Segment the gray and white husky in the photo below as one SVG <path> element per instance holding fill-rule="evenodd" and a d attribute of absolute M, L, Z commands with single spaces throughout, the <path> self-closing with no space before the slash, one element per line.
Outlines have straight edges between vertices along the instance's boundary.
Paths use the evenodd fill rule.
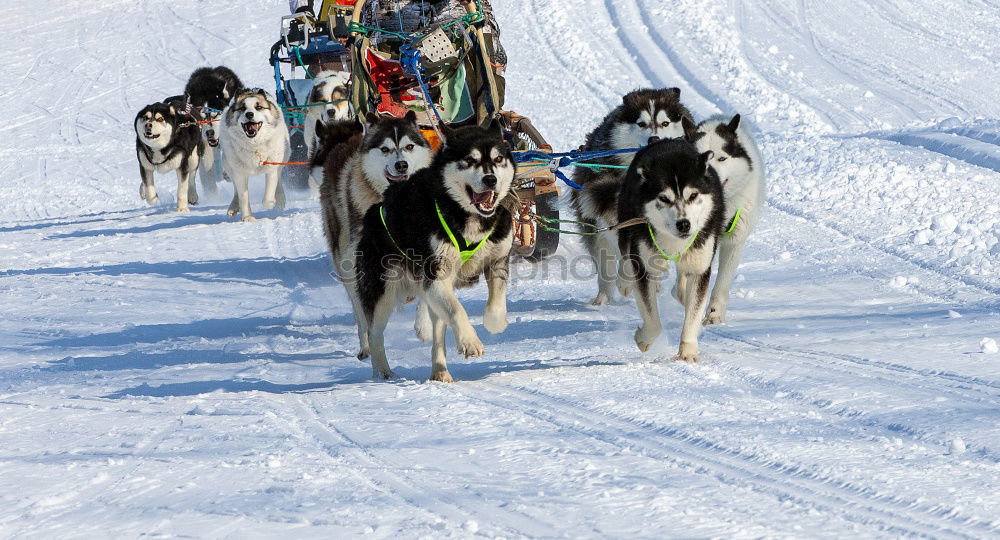
<path fill-rule="evenodd" d="M 620 105 L 611 111 L 587 137 L 583 150 L 590 151 L 640 148 L 656 140 L 683 137 L 686 131 L 693 132 L 695 125 L 690 112 L 680 101 L 680 90 L 676 88 L 636 90 L 625 95 Z M 615 224 L 618 194 L 623 176 L 622 170 L 613 168 L 594 170 L 577 166 L 573 174 L 573 180 L 583 187 L 582 191 L 572 190 L 570 201 L 578 220 L 603 228 Z M 607 232 L 596 236 L 584 235 L 582 239 L 598 270 L 598 293 L 592 303 L 598 306 L 613 299 L 618 255 L 614 233 Z M 626 153 L 587 162 L 615 166 L 629 166 L 635 153 Z"/>
<path fill-rule="evenodd" d="M 746 240 L 758 223 L 762 205 L 766 201 L 765 168 L 761 155 L 749 129 L 738 114 L 730 118 L 719 115 L 708 118 L 699 125 L 695 145 L 700 152 L 713 151 L 713 157 L 708 163 L 717 173 L 722 183 L 726 209 L 723 233 L 719 240 L 719 265 L 704 324 L 718 324 L 725 321 L 730 289 L 741 259 Z"/>
<path fill-rule="evenodd" d="M 310 94 L 309 103 L 313 104 L 324 103 L 320 105 L 309 106 L 305 110 L 305 117 L 303 129 L 305 143 L 307 147 L 307 155 L 313 156 L 318 144 L 317 123 L 325 124 L 332 122 L 344 121 L 350 118 L 350 108 L 348 103 L 350 74 L 346 72 L 323 70 L 315 76 L 312 90 Z M 318 190 L 323 178 L 321 170 L 313 169 L 309 182 L 313 190 Z"/>
<path fill-rule="evenodd" d="M 407 181 L 412 174 L 428 166 L 431 162 L 433 154 L 430 146 L 417 127 L 415 113 L 411 111 L 403 118 L 381 118 L 373 114 L 366 116 L 364 121 L 355 120 L 315 125 L 319 141 L 315 157 L 325 156 L 322 168 L 324 179 L 319 190 L 325 230 L 335 270 L 343 283 L 354 308 L 356 318 L 360 321 L 362 310 L 351 278 L 358 235 L 365 214 L 371 206 L 382 202 L 383 194 L 392 184 Z M 425 302 L 418 303 L 415 330 L 422 342 L 431 339 L 431 322 Z M 360 360 L 369 356 L 368 336 L 359 323 Z"/>
<path fill-rule="evenodd" d="M 506 292 L 509 254 L 513 239 L 513 221 L 510 200 L 516 167 L 509 145 L 496 131 L 471 126 L 453 130 L 444 129 L 446 141 L 429 166 L 415 173 L 409 181 L 393 183 L 386 191 L 383 202 L 370 208 L 365 215 L 355 268 L 364 331 L 368 332 L 374 378 L 393 377 L 385 351 L 384 332 L 389 316 L 400 301 L 409 296 L 417 296 L 428 305 L 432 323 L 432 380 L 449 382 L 453 380 L 447 368 L 445 333 L 451 326 L 460 355 L 482 356 L 484 348 L 454 290 L 475 282 L 484 272 L 489 292 L 483 322 L 488 332 L 499 333 L 507 327 Z"/>
<path fill-rule="evenodd" d="M 249 206 L 249 176 L 265 174 L 265 191 L 262 204 L 266 210 L 277 206 L 281 210 L 285 205 L 285 196 L 280 181 L 281 165 L 267 165 L 263 162 L 286 162 L 289 154 L 289 138 L 284 116 L 278 104 L 270 94 L 260 88 L 240 90 L 224 112 L 221 127 L 220 141 L 223 153 L 223 172 L 234 183 L 234 196 L 228 211 L 229 217 L 241 213 L 243 221 L 255 221 Z"/>
<path fill-rule="evenodd" d="M 621 254 L 618 282 L 619 289 L 623 296 L 633 294 L 642 319 L 642 324 L 635 334 L 635 342 L 641 351 L 647 351 L 662 331 L 657 302 L 660 278 L 669 270 L 670 261 L 676 262 L 677 275 L 675 289 L 685 314 L 677 358 L 688 361 L 697 361 L 699 357 L 698 340 L 701 330 L 712 265 L 720 230 L 726 213 L 722 185 L 715 171 L 709 164 L 714 152 L 698 153 L 694 146 L 685 139 L 672 139 L 656 142 L 637 154 L 625 176 L 618 201 L 618 221 L 624 221 L 635 218 L 644 218 L 649 224 L 622 228 L 617 231 L 618 243 Z"/>
<path fill-rule="evenodd" d="M 181 95 L 148 105 L 138 112 L 133 123 L 136 136 L 136 153 L 141 175 L 140 196 L 150 205 L 157 204 L 159 200 L 154 183 L 154 172 L 165 173 L 175 170 L 178 180 L 176 212 L 189 212 L 189 204 L 197 204 L 198 196 L 195 184 L 195 174 L 204 149 L 196 119 L 188 111 L 188 105 Z"/>

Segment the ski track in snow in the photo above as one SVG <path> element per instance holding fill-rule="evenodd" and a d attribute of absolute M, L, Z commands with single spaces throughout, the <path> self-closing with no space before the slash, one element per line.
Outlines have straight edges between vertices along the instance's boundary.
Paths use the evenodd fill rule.
<path fill-rule="evenodd" d="M 413 305 L 391 320 L 386 346 L 400 381 L 371 382 L 369 365 L 353 359 L 357 339 L 346 295 L 331 278 L 316 202 L 294 192 L 286 211 L 260 211 L 255 225 L 228 222 L 223 192 L 185 215 L 170 213 L 173 175 L 160 177 L 163 206 L 146 209 L 137 198 L 131 118 L 143 104 L 177 92 L 194 65 L 226 63 L 250 85 L 271 87 L 266 55 L 285 4 L 270 0 L 253 10 L 238 2 L 80 3 L 49 13 L 15 7 L 0 27 L 12 36 L 27 31 L 51 45 L 45 55 L 10 38 L 11 64 L 0 69 L 0 110 L 7 114 L 0 154 L 6 216 L 0 224 L 0 291 L 9 315 L 0 321 L 6 352 L 0 358 L 0 475 L 19 489 L 0 493 L 0 536 L 13 538 L 158 536 L 233 537 L 398 537 L 875 536 L 986 537 L 1000 533 L 1000 435 L 1000 357 L 978 352 L 981 337 L 1000 338 L 1000 215 L 994 195 L 1000 171 L 1000 113 L 995 98 L 1000 7 L 993 3 L 901 2 L 742 2 L 566 0 L 495 1 L 509 55 L 508 106 L 530 116 L 557 149 L 574 148 L 626 91 L 642 86 L 677 86 L 696 115 L 740 112 L 756 127 L 769 171 L 769 204 L 741 265 L 726 326 L 705 328 L 700 365 L 669 362 L 681 326 L 675 301 L 663 295 L 664 337 L 649 355 L 636 354 L 631 337 L 639 317 L 630 302 L 599 309 L 584 307 L 595 284 L 563 277 L 556 268 L 515 263 L 509 298 L 511 327 L 498 337 L 479 329 L 487 354 L 481 359 L 452 358 L 453 385 L 427 384 L 428 348 L 412 336 Z M 485 293 L 482 285 L 461 295 L 475 324 L 481 322 Z M 577 238 L 564 237 L 560 253 L 570 258 L 583 252 Z M 968 49 L 967 65 L 933 63 Z"/>

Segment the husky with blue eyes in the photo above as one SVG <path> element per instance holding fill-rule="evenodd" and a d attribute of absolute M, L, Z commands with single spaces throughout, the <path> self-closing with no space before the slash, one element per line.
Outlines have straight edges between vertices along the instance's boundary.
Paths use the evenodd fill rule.
<path fill-rule="evenodd" d="M 625 94 L 621 103 L 604 118 L 601 124 L 587 136 L 585 145 L 580 149 L 588 151 L 617 150 L 643 147 L 657 140 L 683 137 L 693 132 L 696 127 L 690 112 L 681 102 L 679 88 L 641 89 Z M 571 191 L 570 201 L 579 221 L 605 228 L 615 223 L 618 196 L 623 176 L 621 166 L 628 166 L 636 153 L 625 153 L 587 162 L 612 166 L 597 170 L 579 167 L 574 170 L 573 180 L 585 189 Z M 613 299 L 618 255 L 613 232 L 595 236 L 585 235 L 582 239 L 598 270 L 598 293 L 591 304 L 602 305 Z"/>
<path fill-rule="evenodd" d="M 684 139 L 671 139 L 653 143 L 637 154 L 624 178 L 618 200 L 617 219 L 622 222 L 636 218 L 643 218 L 647 224 L 622 228 L 617 231 L 621 259 L 618 272 L 618 287 L 623 296 L 633 294 L 643 322 L 635 333 L 635 341 L 641 352 L 648 351 L 662 331 L 657 302 L 660 278 L 667 273 L 671 262 L 676 266 L 676 294 L 685 311 L 677 359 L 696 362 L 699 358 L 698 338 L 701 332 L 712 264 L 726 212 L 721 183 L 715 169 L 709 165 L 713 151 L 699 153 L 691 143 Z"/>
<path fill-rule="evenodd" d="M 705 324 L 717 324 L 725 322 L 730 288 L 741 259 L 746 240 L 755 228 L 759 219 L 761 208 L 766 201 L 765 170 L 763 159 L 750 131 L 738 113 L 731 118 L 722 116 L 713 116 L 700 123 L 694 139 L 698 151 L 713 151 L 713 156 L 709 163 L 719 176 L 722 183 L 726 206 L 725 225 L 719 243 L 719 262 L 716 280 L 710 299 Z"/>

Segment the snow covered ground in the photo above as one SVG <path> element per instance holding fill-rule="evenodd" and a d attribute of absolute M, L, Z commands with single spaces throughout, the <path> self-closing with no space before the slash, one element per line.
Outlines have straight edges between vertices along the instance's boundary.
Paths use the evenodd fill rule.
<path fill-rule="evenodd" d="M 265 57 L 285 1 L 79 1 L 7 4 L 0 25 L 5 61 L 0 67 L 0 297 L 0 537 L 412 537 L 910 536 L 981 537 L 1000 535 L 1000 354 L 983 353 L 1000 332 L 1000 6 L 986 0 L 838 1 L 495 0 L 510 60 L 508 106 L 531 116 L 558 148 L 574 148 L 624 92 L 640 86 L 679 86 L 695 115 L 740 112 L 756 126 L 770 172 L 770 201 L 739 274 L 728 325 L 705 329 L 702 364 L 672 363 L 681 316 L 673 302 L 664 302 L 665 337 L 652 353 L 640 355 L 630 339 L 639 317 L 632 304 L 590 309 L 595 284 L 551 266 L 516 263 L 510 296 L 511 326 L 499 337 L 478 328 L 487 352 L 483 359 L 450 358 L 457 384 L 427 383 L 430 349 L 411 336 L 412 305 L 390 323 L 388 347 L 399 381 L 372 382 L 369 366 L 353 358 L 356 341 L 346 295 L 330 278 L 316 203 L 301 193 L 286 211 L 259 212 L 256 224 L 235 223 L 224 216 L 225 195 L 181 216 L 170 211 L 175 183 L 164 178 L 161 207 L 149 208 L 140 200 L 130 121 L 141 106 L 179 91 L 194 66 L 225 63 L 254 85 L 271 86 Z M 477 323 L 483 313 L 483 286 L 461 295 Z M 574 261 L 582 254 L 576 239 L 563 237 L 562 259 Z"/>

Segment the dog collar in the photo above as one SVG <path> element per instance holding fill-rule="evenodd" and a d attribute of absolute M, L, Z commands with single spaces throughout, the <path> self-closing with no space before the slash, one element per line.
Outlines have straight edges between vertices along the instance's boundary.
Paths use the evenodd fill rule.
<path fill-rule="evenodd" d="M 485 244 L 492 234 L 493 230 L 492 228 L 472 250 L 462 250 L 456 237 L 448 225 L 443 215 L 437 202 L 435 200 L 435 206 L 439 220 L 443 228 L 450 239 L 452 244 L 459 253 L 463 264 L 473 257 L 478 250 Z M 463 239 L 463 243 L 468 247 L 468 243 Z"/>
<path fill-rule="evenodd" d="M 742 208 L 738 208 L 727 230 L 723 232 L 723 236 L 730 236 L 734 231 L 739 221 L 741 214 Z"/>
<path fill-rule="evenodd" d="M 423 265 L 409 256 L 406 252 L 401 249 L 399 245 L 394 238 L 389 230 L 384 214 L 384 208 L 380 203 L 379 208 L 379 213 L 381 221 L 390 240 L 400 254 L 401 254 L 408 260 L 419 266 Z"/>
<path fill-rule="evenodd" d="M 679 261 L 682 255 L 688 251 L 696 240 L 698 235 L 697 230 L 689 242 L 681 252 L 672 256 L 667 254 L 659 245 L 656 239 L 655 234 L 650 224 L 647 224 L 651 239 L 654 245 L 665 261 Z"/>

